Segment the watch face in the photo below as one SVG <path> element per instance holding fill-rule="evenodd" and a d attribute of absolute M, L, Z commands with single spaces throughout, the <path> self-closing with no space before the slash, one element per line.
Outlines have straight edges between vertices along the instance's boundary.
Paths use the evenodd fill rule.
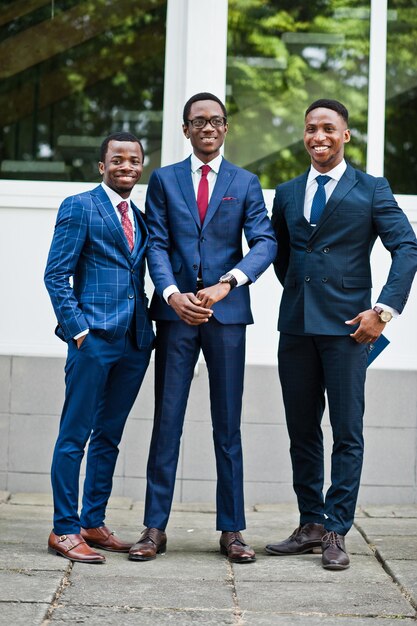
<path fill-rule="evenodd" d="M 381 320 L 386 323 L 387 322 L 389 322 L 392 318 L 392 314 L 388 311 L 383 311 L 385 310 L 381 311 L 380 316 Z"/>

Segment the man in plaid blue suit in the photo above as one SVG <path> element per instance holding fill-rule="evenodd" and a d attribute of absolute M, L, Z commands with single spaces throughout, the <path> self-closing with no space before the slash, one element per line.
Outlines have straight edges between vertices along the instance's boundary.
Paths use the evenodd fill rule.
<path fill-rule="evenodd" d="M 144 154 L 140 141 L 131 133 L 113 133 L 102 143 L 99 170 L 103 177 L 102 184 L 90 191 L 65 199 L 59 210 L 45 274 L 45 282 L 58 320 L 57 335 L 68 343 L 68 355 L 65 369 L 66 395 L 52 465 L 51 474 L 54 502 L 54 526 L 48 541 L 49 551 L 77 562 L 98 563 L 105 561 L 105 557 L 91 548 L 96 547 L 115 552 L 128 552 L 131 545 L 120 541 L 104 524 L 106 506 L 111 492 L 113 475 L 118 453 L 118 447 L 126 420 L 140 387 L 148 365 L 154 339 L 144 288 L 145 253 L 148 240 L 148 231 L 141 213 L 130 200 L 131 191 L 142 174 Z M 78 514 L 78 501 L 80 465 L 88 439 L 89 443 L 81 515 Z"/>
<path fill-rule="evenodd" d="M 245 528 L 242 457 L 240 425 L 243 385 L 246 325 L 253 323 L 250 307 L 249 287 L 265 270 L 276 257 L 276 242 L 266 210 L 258 177 L 224 160 L 219 152 L 228 129 L 225 105 L 211 93 L 201 93 L 191 97 L 184 107 L 183 131 L 193 147 L 193 154 L 183 162 L 153 171 L 149 184 L 146 206 L 147 223 L 150 233 L 148 263 L 155 290 L 151 305 L 151 314 L 157 325 L 155 383 L 155 411 L 153 432 L 148 462 L 144 531 L 138 542 L 130 551 L 129 559 L 141 561 L 152 559 L 167 546 L 165 530 L 171 507 L 185 410 L 194 369 L 201 348 L 208 366 L 213 433 L 217 467 L 217 529 L 221 531 L 221 551 L 235 562 L 255 561 L 254 551 L 244 543 L 240 530 Z M 208 207 L 204 218 L 200 217 L 197 202 L 203 169 L 207 163 L 211 167 L 208 176 Z M 251 250 L 244 256 L 242 250 L 242 231 Z"/>

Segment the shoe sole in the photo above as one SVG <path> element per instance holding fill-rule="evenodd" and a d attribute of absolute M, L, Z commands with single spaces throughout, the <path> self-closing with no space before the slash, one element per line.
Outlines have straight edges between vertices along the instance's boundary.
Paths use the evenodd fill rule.
<path fill-rule="evenodd" d="M 337 571 L 338 570 L 344 570 L 349 568 L 350 566 L 350 564 L 344 565 L 340 565 L 332 564 L 326 565 L 322 564 L 322 566 L 324 569 Z"/>
<path fill-rule="evenodd" d="M 148 557 L 144 557 L 140 555 L 133 555 L 129 554 L 128 559 L 128 560 L 135 561 L 148 561 L 155 560 L 157 554 L 164 555 L 166 552 L 166 544 L 162 546 L 161 546 L 154 556 Z"/>
<path fill-rule="evenodd" d="M 265 552 L 270 555 L 275 556 L 295 556 L 308 553 L 318 554 L 322 554 L 322 548 L 320 547 L 309 548 L 307 549 L 301 550 L 297 552 L 282 552 L 274 551 L 265 547 Z"/>
<path fill-rule="evenodd" d="M 105 560 L 94 559 L 88 560 L 74 558 L 66 555 L 52 548 L 48 547 L 48 553 L 56 555 L 71 561 L 74 562 L 86 564 L 100 564 L 105 563 Z"/>

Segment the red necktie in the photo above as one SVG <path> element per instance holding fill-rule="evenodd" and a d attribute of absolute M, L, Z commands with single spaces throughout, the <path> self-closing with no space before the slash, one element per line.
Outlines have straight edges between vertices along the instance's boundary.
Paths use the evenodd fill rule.
<path fill-rule="evenodd" d="M 121 215 L 121 222 L 128 244 L 130 251 L 132 251 L 134 246 L 134 242 L 133 229 L 131 221 L 128 215 L 129 206 L 126 201 L 121 201 L 117 206 Z"/>
<path fill-rule="evenodd" d="M 200 168 L 201 170 L 201 177 L 198 188 L 197 197 L 197 205 L 198 207 L 201 225 L 203 224 L 206 214 L 209 201 L 209 187 L 207 177 L 208 173 L 211 169 L 209 165 L 204 165 Z"/>

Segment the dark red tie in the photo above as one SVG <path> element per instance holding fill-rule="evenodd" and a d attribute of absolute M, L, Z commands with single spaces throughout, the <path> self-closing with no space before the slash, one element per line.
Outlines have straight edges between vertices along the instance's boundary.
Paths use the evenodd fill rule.
<path fill-rule="evenodd" d="M 197 197 L 197 205 L 198 207 L 201 225 L 203 224 L 206 214 L 209 201 L 209 187 L 207 177 L 208 173 L 211 169 L 209 165 L 204 165 L 200 168 L 201 170 L 201 177 L 198 188 Z"/>
<path fill-rule="evenodd" d="M 131 252 L 134 246 L 134 242 L 133 229 L 131 221 L 128 215 L 129 206 L 126 201 L 121 201 L 117 206 L 121 215 L 121 223 L 125 234 L 127 239 L 128 245 Z"/>

